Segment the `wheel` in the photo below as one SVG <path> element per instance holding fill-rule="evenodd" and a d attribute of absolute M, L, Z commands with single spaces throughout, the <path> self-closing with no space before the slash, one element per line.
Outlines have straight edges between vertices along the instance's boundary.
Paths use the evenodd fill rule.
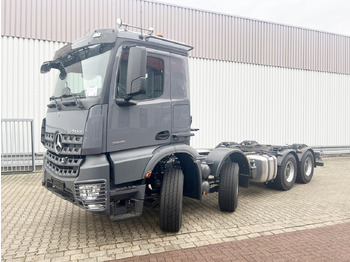
<path fill-rule="evenodd" d="M 278 170 L 277 175 L 273 183 L 274 187 L 278 188 L 278 189 L 286 191 L 291 189 L 294 186 L 297 174 L 297 165 L 295 157 L 291 154 L 288 154 L 284 159 L 282 162 L 281 166 L 278 167 Z"/>
<path fill-rule="evenodd" d="M 233 212 L 236 210 L 238 203 L 238 190 L 239 168 L 238 164 L 230 161 L 226 161 L 220 172 L 219 188 L 218 197 L 219 206 L 221 211 L 229 212 Z"/>
<path fill-rule="evenodd" d="M 305 184 L 310 182 L 312 178 L 314 170 L 314 157 L 311 151 L 309 151 L 302 157 L 301 164 L 300 173 L 298 173 L 296 182 L 303 183 Z"/>
<path fill-rule="evenodd" d="M 177 169 L 172 167 L 165 171 L 163 178 L 161 189 L 160 204 L 160 227 L 163 231 L 172 232 L 177 232 L 180 230 L 182 223 L 182 211 L 183 189 L 184 177 L 181 169 Z"/>

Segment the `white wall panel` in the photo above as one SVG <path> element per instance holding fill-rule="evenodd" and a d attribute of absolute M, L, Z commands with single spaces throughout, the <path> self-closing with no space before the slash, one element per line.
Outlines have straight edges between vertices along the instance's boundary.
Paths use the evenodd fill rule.
<path fill-rule="evenodd" d="M 240 142 L 247 139 L 265 143 L 278 144 L 305 143 L 309 145 L 350 145 L 350 75 L 344 75 L 266 66 L 211 60 L 190 58 L 191 90 L 191 101 L 193 122 L 192 127 L 200 129 L 192 139 L 191 144 L 197 148 L 212 147 L 223 141 L 231 141 Z"/>
<path fill-rule="evenodd" d="M 35 153 L 44 152 L 44 148 L 40 142 L 40 130 L 42 118 L 45 117 L 46 107 L 54 85 L 55 73 L 44 74 L 40 74 L 40 67 L 43 62 L 52 59 L 55 51 L 64 45 L 61 43 L 35 40 L 9 37 L 1 37 L 1 118 L 26 118 L 34 120 L 34 137 Z"/>

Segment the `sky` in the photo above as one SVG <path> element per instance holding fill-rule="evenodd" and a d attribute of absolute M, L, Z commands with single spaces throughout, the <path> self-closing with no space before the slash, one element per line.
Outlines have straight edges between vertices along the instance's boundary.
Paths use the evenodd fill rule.
<path fill-rule="evenodd" d="M 182 6 L 211 11 L 237 16 L 256 19 L 271 22 L 317 30 L 332 33 L 350 36 L 350 0 L 175 0 L 161 0 L 158 2 L 169 3 Z"/>

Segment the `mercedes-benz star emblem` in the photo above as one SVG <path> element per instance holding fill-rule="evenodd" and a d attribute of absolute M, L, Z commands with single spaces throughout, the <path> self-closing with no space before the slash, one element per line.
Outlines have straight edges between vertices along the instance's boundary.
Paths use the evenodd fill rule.
<path fill-rule="evenodd" d="M 61 134 L 57 132 L 55 135 L 54 140 L 54 147 L 55 151 L 57 154 L 61 153 L 61 152 L 63 148 L 62 141 L 63 139 Z"/>

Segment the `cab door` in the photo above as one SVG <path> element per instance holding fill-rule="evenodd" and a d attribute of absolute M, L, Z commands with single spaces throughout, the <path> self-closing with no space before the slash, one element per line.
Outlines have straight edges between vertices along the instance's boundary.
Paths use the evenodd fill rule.
<path fill-rule="evenodd" d="M 121 47 L 118 51 L 116 57 L 116 71 L 115 78 L 112 83 L 114 83 L 114 91 L 110 98 L 107 127 L 107 151 L 111 152 L 170 143 L 171 123 L 170 83 L 170 70 L 169 53 L 147 48 L 146 86 L 145 93 L 131 97 L 129 103 L 117 103 L 116 100 L 120 101 L 126 98 L 126 82 L 128 66 L 128 57 L 129 49 Z"/>

